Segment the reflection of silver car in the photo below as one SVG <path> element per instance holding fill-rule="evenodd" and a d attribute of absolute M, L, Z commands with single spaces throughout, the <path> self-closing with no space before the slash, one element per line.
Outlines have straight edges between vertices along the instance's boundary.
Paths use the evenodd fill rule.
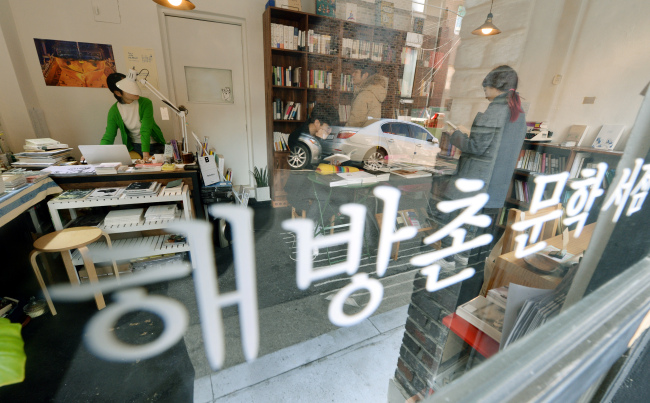
<path fill-rule="evenodd" d="M 292 147 L 291 152 L 288 158 L 288 163 L 292 169 L 303 169 L 307 168 L 311 165 L 316 164 L 320 162 L 322 152 L 321 143 L 318 139 L 308 133 L 302 133 L 297 140 L 297 144 Z"/>
<path fill-rule="evenodd" d="M 408 122 L 390 119 L 378 119 L 369 121 L 364 127 L 333 127 L 332 133 L 326 140 L 322 141 L 323 155 L 328 156 L 334 154 L 345 154 L 351 156 L 351 161 L 362 162 L 370 166 L 377 166 L 384 161 L 410 163 L 425 165 L 433 165 L 440 150 L 437 139 L 422 126 Z"/>

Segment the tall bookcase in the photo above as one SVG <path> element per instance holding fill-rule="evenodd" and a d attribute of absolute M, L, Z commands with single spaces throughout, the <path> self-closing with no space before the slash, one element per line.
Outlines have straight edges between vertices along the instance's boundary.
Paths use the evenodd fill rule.
<path fill-rule="evenodd" d="M 267 156 L 273 204 L 277 208 L 287 205 L 284 187 L 288 174 L 288 151 L 275 151 L 273 132 L 290 133 L 305 122 L 308 112 L 308 105 L 312 103 L 329 104 L 338 109 L 338 105 L 351 105 L 355 92 L 341 89 L 341 77 L 367 65 L 374 67 L 377 73 L 388 78 L 387 96 L 382 105 L 382 118 L 396 118 L 405 105 L 409 108 L 423 108 L 427 106 L 440 106 L 440 99 L 434 99 L 434 92 L 431 87 L 426 94 L 421 91 L 421 81 L 431 76 L 436 80 L 432 85 L 443 85 L 445 74 L 433 75 L 434 53 L 426 54 L 426 60 L 418 60 L 415 65 L 413 90 L 407 105 L 400 95 L 400 80 L 404 73 L 405 66 L 401 61 L 401 54 L 406 42 L 407 31 L 357 23 L 291 10 L 270 7 L 265 10 L 263 17 L 267 140 Z M 310 30 L 319 35 L 329 35 L 331 39 L 328 54 L 298 50 L 279 49 L 272 46 L 272 23 L 295 28 L 306 33 Z M 381 61 L 349 57 L 342 53 L 344 38 L 382 44 Z M 273 66 L 300 68 L 301 86 L 273 86 Z M 275 99 L 301 104 L 300 115 L 291 120 L 275 119 L 273 103 Z M 309 70 L 320 70 L 332 73 L 330 89 L 308 88 Z M 423 35 L 423 46 L 429 49 L 435 49 L 441 40 L 438 35 Z"/>
<path fill-rule="evenodd" d="M 607 163 L 609 169 L 614 170 L 623 152 L 601 150 L 589 147 L 565 147 L 555 144 L 529 142 L 525 141 L 519 159 L 528 157 L 529 161 L 537 155 L 541 156 L 548 155 L 547 161 L 554 160 L 558 163 L 544 163 L 543 168 L 541 161 L 536 164 L 533 162 L 527 166 L 515 169 L 508 193 L 498 226 L 505 228 L 505 221 L 508 215 L 506 210 L 513 208 L 525 211 L 529 210 L 530 204 L 524 199 L 529 199 L 534 190 L 534 176 L 563 172 L 577 172 L 578 167 L 585 168 L 587 163 L 596 163 L 603 162 Z M 522 200 L 521 190 L 517 191 L 518 181 L 526 185 L 524 191 L 529 194 Z M 566 188 L 562 200 L 563 204 L 569 195 Z M 602 186 L 608 186 L 608 176 Z"/>

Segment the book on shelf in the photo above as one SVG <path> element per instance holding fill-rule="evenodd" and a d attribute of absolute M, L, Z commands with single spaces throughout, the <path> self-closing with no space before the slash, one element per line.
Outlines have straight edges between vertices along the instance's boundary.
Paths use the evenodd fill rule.
<path fill-rule="evenodd" d="M 324 89 L 332 89 L 332 72 L 321 70 L 309 70 L 309 81 L 308 86 L 309 88 Z"/>
<path fill-rule="evenodd" d="M 341 123 L 342 124 L 348 121 L 350 115 L 351 109 L 351 105 L 346 105 L 340 104 L 339 107 L 339 119 Z"/>
<path fill-rule="evenodd" d="M 109 187 L 105 188 L 97 188 L 93 190 L 93 192 L 88 195 L 88 199 L 116 199 L 121 196 L 125 189 L 124 187 Z"/>
<path fill-rule="evenodd" d="M 332 38 L 330 35 L 322 34 L 317 34 L 312 30 L 308 30 L 308 51 L 312 53 L 325 54 L 331 54 L 331 48 Z"/>
<path fill-rule="evenodd" d="M 561 144 L 563 146 L 570 147 L 577 146 L 581 146 L 584 138 L 588 130 L 588 125 L 572 125 L 569 129 L 568 133 L 565 139 Z"/>
<path fill-rule="evenodd" d="M 57 197 L 56 196 L 56 200 L 69 200 L 82 199 L 89 195 L 91 192 L 92 194 L 93 189 L 72 189 L 66 191 L 62 193 Z"/>
<path fill-rule="evenodd" d="M 171 220 L 180 217 L 180 212 L 176 204 L 167 204 L 163 205 L 157 205 L 148 207 L 146 213 L 144 214 L 145 222 L 148 222 L 160 220 Z"/>
<path fill-rule="evenodd" d="M 486 298 L 490 301 L 500 306 L 505 310 L 507 302 L 508 292 L 509 286 L 508 285 L 497 288 L 488 290 L 487 296 Z"/>
<path fill-rule="evenodd" d="M 70 147 L 66 144 L 60 143 L 59 141 L 49 138 L 39 138 L 35 139 L 26 139 L 24 146 L 25 151 L 51 150 L 62 149 L 66 149 Z"/>
<path fill-rule="evenodd" d="M 296 27 L 275 23 L 271 23 L 271 47 L 273 48 L 291 50 L 301 50 L 305 48 L 306 40 L 305 32 L 300 30 Z"/>
<path fill-rule="evenodd" d="M 618 142 L 625 128 L 625 125 L 603 125 L 600 130 L 597 136 L 592 145 L 595 149 L 609 150 L 613 150 Z"/>
<path fill-rule="evenodd" d="M 287 133 L 277 132 L 273 132 L 274 140 L 274 151 L 289 151 L 288 140 L 289 134 Z"/>
<path fill-rule="evenodd" d="M 179 179 L 168 182 L 162 190 L 161 194 L 164 195 L 177 195 L 182 193 L 183 185 L 183 181 L 180 179 Z"/>
<path fill-rule="evenodd" d="M 575 178 L 579 178 L 582 169 L 584 164 L 585 160 L 590 158 L 591 154 L 587 152 L 576 152 L 570 172 L 569 178 L 573 179 Z"/>
<path fill-rule="evenodd" d="M 107 225 L 134 224 L 139 224 L 142 220 L 142 216 L 144 212 L 144 208 L 138 208 L 134 209 L 111 210 L 104 219 L 104 224 Z"/>
<path fill-rule="evenodd" d="M 484 333 L 498 342 L 500 342 L 505 314 L 505 308 L 493 302 L 482 296 L 478 296 L 472 300 L 458 307 L 455 313 L 466 321 L 480 330 Z"/>

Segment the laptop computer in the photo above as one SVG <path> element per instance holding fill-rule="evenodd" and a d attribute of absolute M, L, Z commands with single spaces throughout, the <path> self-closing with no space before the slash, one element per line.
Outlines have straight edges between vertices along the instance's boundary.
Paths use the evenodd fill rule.
<path fill-rule="evenodd" d="M 86 160 L 88 164 L 94 165 L 109 162 L 119 162 L 125 165 L 131 165 L 132 161 L 127 148 L 125 145 L 79 145 L 79 150 Z"/>

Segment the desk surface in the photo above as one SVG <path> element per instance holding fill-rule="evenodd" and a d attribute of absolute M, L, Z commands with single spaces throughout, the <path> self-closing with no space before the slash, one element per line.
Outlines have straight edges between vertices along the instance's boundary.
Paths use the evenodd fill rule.
<path fill-rule="evenodd" d="M 563 278 L 552 275 L 544 275 L 530 269 L 528 264 L 522 259 L 515 257 L 515 252 L 513 251 L 498 257 L 495 265 L 494 272 L 491 277 L 487 289 L 492 289 L 507 285 L 511 282 L 517 284 L 532 287 L 550 289 L 555 288 Z M 587 249 L 596 223 L 593 223 L 584 227 L 580 238 L 574 238 L 574 231 L 569 232 L 570 239 L 567 247 L 567 251 L 572 254 L 577 255 L 582 253 Z M 562 234 L 546 240 L 547 244 L 562 249 Z"/>

